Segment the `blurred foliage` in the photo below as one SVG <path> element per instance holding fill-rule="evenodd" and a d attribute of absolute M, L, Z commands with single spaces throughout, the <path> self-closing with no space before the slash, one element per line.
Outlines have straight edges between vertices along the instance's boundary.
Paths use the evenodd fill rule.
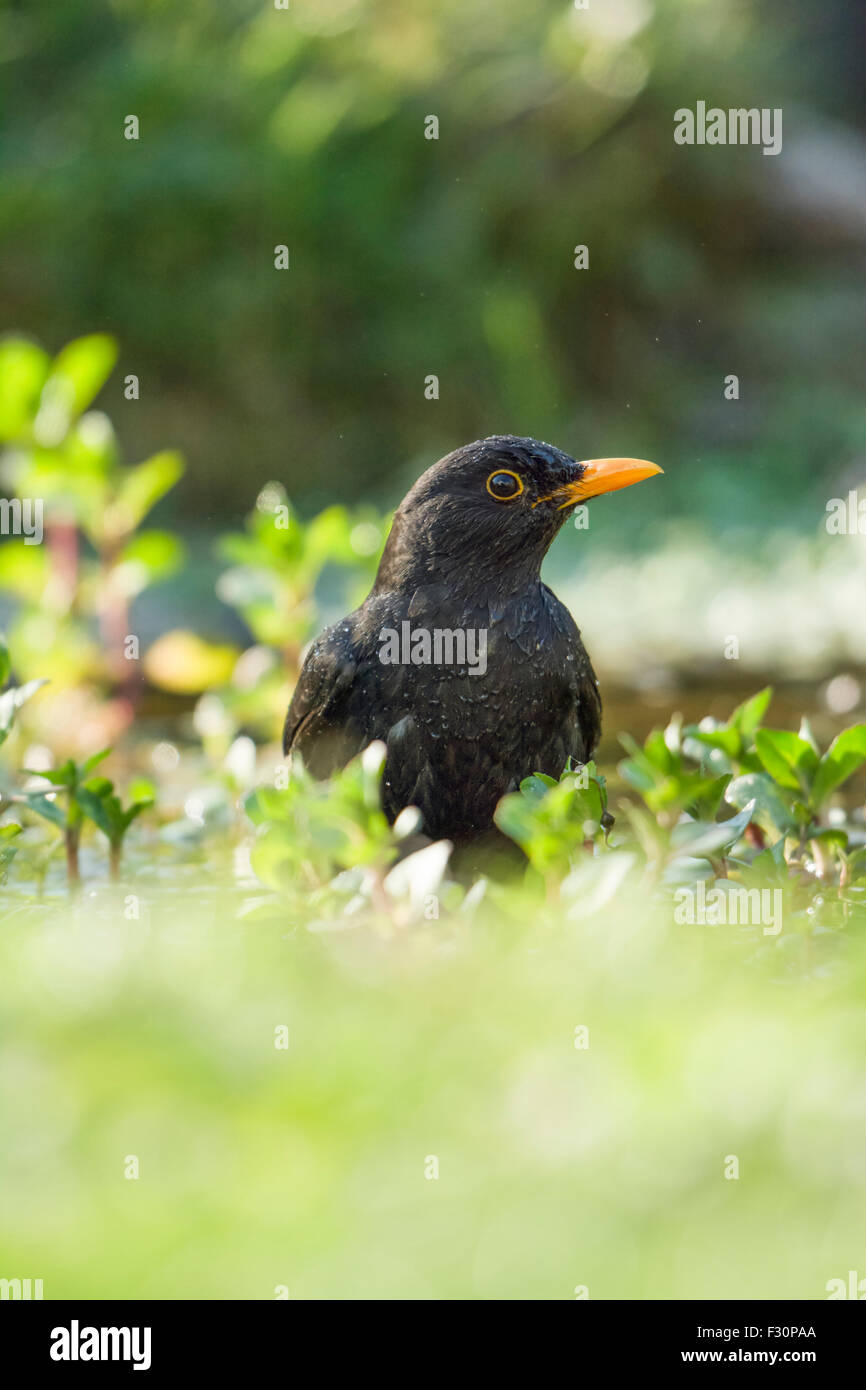
<path fill-rule="evenodd" d="M 672 510 L 721 522 L 803 522 L 864 463 L 860 255 L 866 218 L 861 195 L 863 93 L 854 58 L 862 40 L 862 15 L 846 1 L 612 0 L 578 11 L 564 0 L 528 6 L 516 0 L 323 0 L 279 10 L 261 0 L 201 0 L 182 9 L 146 0 L 6 0 L 0 8 L 5 95 L 0 116 L 4 317 L 60 344 L 74 325 L 100 325 L 124 343 L 123 371 L 140 375 L 141 399 L 127 402 L 112 385 L 108 405 L 143 454 L 174 438 L 192 462 L 181 496 L 194 517 L 239 516 L 252 493 L 276 476 L 309 512 L 338 497 L 395 499 L 423 464 L 469 439 L 503 430 L 546 437 L 584 457 L 618 452 L 659 459 L 667 469 L 666 492 L 624 499 L 600 521 L 633 536 Z M 758 149 L 681 147 L 673 143 L 673 111 L 703 98 L 724 107 L 783 107 L 784 153 L 765 159 Z M 590 246 L 590 271 L 574 271 L 574 244 Z M 723 400 L 723 378 L 738 373 L 742 399 Z M 274 270 L 274 246 L 290 247 L 291 269 Z M 439 375 L 440 399 L 424 400 L 425 377 Z M 139 116 L 140 139 L 123 138 L 127 115 Z M 423 138 L 427 115 L 439 117 L 439 140 Z"/>
<path fill-rule="evenodd" d="M 296 894 L 323 887 L 335 877 L 335 870 L 375 869 L 380 878 L 385 867 L 395 858 L 399 841 L 418 828 L 419 817 L 414 808 L 407 808 L 391 829 L 380 806 L 380 785 L 386 750 L 384 744 L 375 743 L 329 783 L 321 783 L 309 776 L 299 758 L 283 788 L 260 788 L 247 800 L 246 811 L 258 831 L 251 858 L 253 868 L 266 885 Z"/>
<path fill-rule="evenodd" d="M 302 647 L 322 623 L 318 591 L 332 587 L 333 571 L 340 571 L 339 601 L 354 607 L 370 586 L 386 534 L 386 521 L 370 508 L 329 507 L 306 524 L 296 515 L 282 486 L 273 482 L 262 489 L 242 532 L 223 535 L 216 550 L 225 567 L 216 586 L 217 597 L 236 610 L 255 643 L 243 654 L 236 645 L 167 625 L 142 654 L 131 608 L 143 591 L 180 570 L 185 548 L 172 530 L 138 530 L 149 513 L 174 486 L 183 471 L 179 456 L 165 450 L 133 468 L 121 465 L 113 428 L 105 413 L 87 409 L 109 375 L 117 355 L 115 343 L 101 334 L 71 342 L 54 360 L 30 340 L 10 337 L 0 342 L 0 472 L 8 490 L 29 507 L 40 506 L 38 532 L 28 511 L 32 534 L 5 540 L 0 549 L 0 592 L 14 601 L 9 636 L 17 673 L 42 672 L 56 694 L 43 707 L 43 723 L 67 724 L 57 709 L 71 686 L 91 691 L 98 725 L 100 695 L 117 694 L 105 731 L 113 735 L 128 724 L 140 695 L 140 669 L 154 686 L 180 696 L 211 691 L 211 723 L 219 704 L 224 728 L 250 727 L 268 737 L 279 726 L 300 662 Z M 4 715 L 36 688 L 31 678 L 16 695 L 9 691 L 0 710 L 0 729 Z"/>
<path fill-rule="evenodd" d="M 631 753 L 619 771 L 643 804 L 623 800 L 618 819 L 609 812 L 606 780 L 593 762 L 566 770 L 559 781 L 537 772 L 499 802 L 495 819 L 500 830 L 521 847 L 528 862 L 522 878 L 549 899 L 568 897 L 574 874 L 592 864 L 612 889 L 627 877 L 638 878 L 649 895 L 704 880 L 713 887 L 740 882 L 790 886 L 797 910 L 787 929 L 811 931 L 810 916 L 831 920 L 834 926 L 866 927 L 866 826 L 861 805 L 848 815 L 834 794 L 866 766 L 866 724 L 849 727 L 822 754 L 805 720 L 799 734 L 761 724 L 772 694 L 768 688 L 740 705 L 724 723 L 708 718 L 691 727 L 676 716 L 664 730 L 652 730 L 641 747 L 629 734 L 621 737 Z M 246 805 L 257 832 L 250 863 L 265 885 L 293 901 L 313 889 L 316 903 L 328 902 L 350 917 L 364 904 L 380 906 L 389 881 L 409 892 L 415 865 L 426 888 L 409 894 L 418 915 L 445 878 L 449 855 L 430 845 L 403 858 L 398 876 L 385 875 L 402 841 L 419 827 L 405 811 L 391 832 L 381 814 L 377 790 L 384 759 L 384 745 L 375 744 L 328 783 L 313 782 L 299 761 L 288 774 L 281 768 L 275 786 L 257 789 Z"/>
<path fill-rule="evenodd" d="M 353 607 L 362 602 L 371 585 L 385 539 L 386 525 L 369 507 L 355 515 L 338 505 L 329 507 L 305 525 L 293 509 L 284 488 L 274 482 L 261 491 L 243 532 L 223 536 L 219 544 L 219 556 L 231 566 L 222 574 L 217 586 L 218 597 L 239 611 L 257 641 L 277 648 L 296 661 L 301 646 L 313 634 L 318 615 L 313 604 L 313 593 L 326 565 L 335 564 L 355 569 L 349 603 Z"/>
<path fill-rule="evenodd" d="M 115 704 L 109 727 L 112 732 L 129 721 L 138 691 L 140 663 L 137 637 L 131 626 L 130 605 L 146 588 L 165 579 L 183 563 L 183 545 L 172 532 L 138 529 L 153 508 L 176 484 L 184 468 L 178 455 L 165 450 L 134 466 L 124 466 L 111 421 L 103 412 L 89 408 L 115 364 L 118 349 L 110 337 L 98 334 L 75 339 L 53 359 L 27 338 L 9 337 L 0 342 L 0 481 L 6 493 L 22 502 L 23 534 L 0 545 L 0 592 L 16 601 L 8 632 L 16 672 L 28 682 L 41 677 L 51 682 L 51 695 L 41 708 L 44 715 L 59 722 L 57 702 L 76 685 L 97 704 L 102 693 L 113 690 L 125 698 Z"/>
<path fill-rule="evenodd" d="M 290 692 L 301 668 L 303 648 L 323 626 L 323 608 L 327 604 L 345 612 L 359 605 L 370 590 L 388 529 L 388 521 L 368 506 L 351 511 L 341 505 L 330 506 L 306 523 L 299 518 L 282 485 L 272 482 L 262 489 L 242 531 L 221 536 L 216 552 L 225 565 L 215 587 L 220 600 L 238 612 L 255 641 L 234 666 L 231 679 L 218 693 L 208 698 L 203 720 L 218 720 L 227 731 L 247 727 L 266 737 L 282 726 Z M 220 682 L 202 680 L 197 689 L 208 689 Z"/>

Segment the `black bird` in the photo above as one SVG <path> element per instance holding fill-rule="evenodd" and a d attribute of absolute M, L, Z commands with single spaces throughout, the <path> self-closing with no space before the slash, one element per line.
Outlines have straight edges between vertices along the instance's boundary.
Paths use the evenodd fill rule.
<path fill-rule="evenodd" d="M 570 757 L 581 763 L 591 758 L 600 736 L 601 702 L 595 675 L 572 616 L 540 578 L 541 563 L 554 537 L 579 503 L 663 471 L 650 462 L 631 459 L 575 460 L 554 447 L 527 437 L 494 436 L 455 450 L 426 471 L 408 493 L 396 513 L 371 593 L 360 607 L 318 637 L 308 653 L 285 720 L 284 750 L 298 750 L 314 777 L 327 777 L 376 739 L 386 743 L 382 806 L 391 822 L 406 805 L 419 807 L 426 835 L 465 843 L 491 829 L 496 802 L 536 770 L 558 778 Z"/>

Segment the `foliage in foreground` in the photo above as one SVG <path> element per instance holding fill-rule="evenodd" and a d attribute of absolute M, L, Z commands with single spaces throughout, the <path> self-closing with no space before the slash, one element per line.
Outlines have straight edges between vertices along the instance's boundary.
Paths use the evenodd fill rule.
<path fill-rule="evenodd" d="M 738 707 L 725 723 L 707 719 L 686 728 L 678 719 L 649 735 L 642 746 L 624 735 L 628 756 L 620 765 L 621 777 L 636 796 L 620 800 L 616 818 L 609 812 L 606 780 L 594 763 L 568 769 L 559 781 L 536 773 L 499 803 L 497 827 L 523 850 L 527 867 L 520 873 L 526 889 L 540 899 L 569 901 L 579 880 L 585 891 L 589 871 L 601 906 L 627 880 L 641 885 L 643 891 L 688 909 L 687 895 L 702 884 L 700 899 L 709 921 L 728 921 L 727 911 L 744 902 L 740 890 L 777 893 L 771 921 L 748 899 L 749 923 L 787 946 L 816 932 L 866 926 L 866 825 L 861 810 L 848 814 L 837 798 L 838 790 L 866 764 L 866 725 L 851 726 L 821 752 L 805 720 L 799 734 L 761 724 L 772 694 L 768 688 Z M 460 900 L 467 887 L 448 878 L 448 845 L 428 845 L 396 863 L 402 837 L 418 828 L 410 820 L 390 832 L 378 807 L 377 784 L 385 749 L 376 744 L 328 784 L 315 783 L 297 766 L 284 789 L 261 788 L 248 799 L 247 810 L 258 830 L 250 858 L 255 872 L 276 893 L 273 903 L 258 906 L 263 914 L 312 890 L 331 912 L 351 914 L 391 899 L 404 899 L 398 913 L 409 918 L 438 914 L 441 896 L 450 904 Z"/>
<path fill-rule="evenodd" d="M 810 969 L 778 952 L 756 953 L 761 929 L 682 926 L 634 880 L 599 885 L 599 861 L 585 859 L 559 902 L 542 901 L 529 887 L 491 888 L 487 896 L 405 930 L 381 909 L 338 918 L 308 897 L 285 902 L 267 923 L 236 907 L 255 900 L 255 887 L 211 866 L 135 895 L 96 881 L 78 906 L 22 904 L 0 931 L 0 1016 L 11 1045 L 0 1072 L 6 1138 L 0 1152 L 0 1244 L 9 1270 L 40 1271 L 47 1297 L 364 1298 L 826 1298 L 828 1282 L 860 1264 L 866 1130 L 862 1093 L 864 955 L 853 931 L 817 939 Z"/>

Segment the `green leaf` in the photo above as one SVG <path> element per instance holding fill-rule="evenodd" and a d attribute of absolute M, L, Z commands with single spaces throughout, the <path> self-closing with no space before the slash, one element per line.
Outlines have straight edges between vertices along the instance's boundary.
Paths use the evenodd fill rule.
<path fill-rule="evenodd" d="M 651 791 L 656 786 L 656 778 L 652 769 L 648 770 L 639 758 L 624 759 L 619 766 L 619 772 L 630 785 L 643 794 Z"/>
<path fill-rule="evenodd" d="M 540 799 L 546 795 L 548 789 L 557 785 L 556 779 L 543 773 L 534 773 L 520 782 L 520 791 L 523 795 L 531 798 Z"/>
<path fill-rule="evenodd" d="M 65 830 L 67 822 L 65 813 L 58 803 L 41 794 L 28 794 L 26 804 L 32 811 L 61 828 Z"/>
<path fill-rule="evenodd" d="M 751 819 L 769 834 L 783 834 L 794 826 L 790 803 L 784 798 L 773 779 L 765 773 L 746 773 L 741 777 L 735 777 L 733 783 L 728 784 L 724 797 L 729 805 L 740 810 L 750 803 L 753 807 Z"/>
<path fill-rule="evenodd" d="M 76 417 L 86 409 L 101 389 L 114 367 L 117 357 L 117 345 L 110 336 L 103 334 L 92 334 L 72 341 L 58 355 L 53 363 L 47 385 L 49 389 L 56 385 L 61 386 L 64 402 L 71 416 Z"/>
<path fill-rule="evenodd" d="M 20 825 L 12 823 L 0 827 L 0 882 L 5 882 L 6 871 L 17 853 L 17 847 L 10 842 L 23 830 Z"/>
<path fill-rule="evenodd" d="M 112 750 L 108 747 L 90 756 L 81 766 L 81 774 L 86 775 L 96 766 L 108 756 Z"/>
<path fill-rule="evenodd" d="M 677 825 L 671 834 L 671 845 L 678 854 L 685 854 L 691 857 L 715 857 L 721 849 L 734 844 L 740 839 L 751 819 L 755 804 L 749 803 L 741 812 L 724 822 L 689 822 Z"/>
<path fill-rule="evenodd" d="M 724 753 L 728 758 L 735 758 L 740 751 L 741 745 L 740 733 L 734 728 L 728 727 L 720 727 L 713 730 L 702 730 L 695 728 L 687 730 L 688 737 L 694 739 L 710 748 L 717 749 Z"/>
<path fill-rule="evenodd" d="M 759 759 L 767 771 L 781 785 L 795 791 L 808 792 L 818 767 L 818 758 L 809 743 L 791 731 L 782 730 L 759 729 L 755 737 L 755 746 Z"/>
<path fill-rule="evenodd" d="M 816 756 L 820 758 L 820 749 L 816 739 L 809 718 L 803 715 L 800 725 L 799 735 L 812 749 Z"/>
<path fill-rule="evenodd" d="M 812 788 L 812 805 L 817 809 L 832 792 L 866 762 L 866 723 L 853 726 L 839 734 L 821 759 Z"/>
<path fill-rule="evenodd" d="M 760 828 L 770 835 L 783 834 L 794 826 L 795 821 L 788 801 L 770 777 L 763 773 L 747 773 L 733 780 L 728 786 L 724 795 L 726 801 L 739 810 L 749 804 L 753 806 L 752 818 Z"/>
<path fill-rule="evenodd" d="M 744 702 L 735 709 L 729 719 L 729 725 L 735 728 L 744 736 L 750 736 L 755 733 L 770 703 L 774 688 L 768 686 Z"/>
<path fill-rule="evenodd" d="M 124 829 L 128 829 L 132 822 L 140 816 L 145 811 L 151 808 L 154 804 L 154 797 L 134 801 L 126 810 L 123 814 Z"/>
<path fill-rule="evenodd" d="M 821 829 L 809 838 L 810 845 L 845 852 L 848 848 L 848 834 L 840 828 Z"/>
<path fill-rule="evenodd" d="M 118 563 L 141 571 L 141 581 L 123 586 L 127 594 L 141 592 L 144 588 L 173 574 L 182 564 L 185 554 L 183 543 L 170 532 L 150 530 L 133 537 L 122 550 Z"/>
<path fill-rule="evenodd" d="M 100 797 L 104 797 L 113 791 L 113 784 L 108 778 L 102 777 L 89 779 L 85 784 L 85 789 L 94 795 Z"/>
<path fill-rule="evenodd" d="M 771 882 L 783 885 L 788 884 L 788 871 L 785 859 L 785 837 L 781 836 L 773 844 L 766 847 L 753 857 L 751 863 L 738 864 L 741 879 L 745 885 L 755 884 L 762 887 Z"/>
<path fill-rule="evenodd" d="M 654 729 L 647 737 L 644 744 L 644 753 L 652 765 L 664 773 L 674 773 L 677 769 L 677 760 L 668 747 L 662 730 Z"/>
<path fill-rule="evenodd" d="M 70 485 L 69 473 L 73 473 L 76 486 L 80 485 L 82 500 L 86 500 L 93 508 L 103 504 L 106 491 L 106 477 L 118 463 L 118 444 L 111 421 L 102 411 L 88 411 L 74 424 L 66 438 L 64 452 L 67 476 L 63 480 L 64 488 L 68 489 Z"/>
<path fill-rule="evenodd" d="M 73 759 L 68 759 L 58 767 L 48 772 L 35 772 L 28 770 L 29 775 L 37 775 L 58 786 L 63 786 L 71 791 L 77 785 L 79 770 Z"/>
<path fill-rule="evenodd" d="M 78 795 L 79 803 L 86 816 L 104 833 L 109 840 L 113 840 L 116 833 L 116 824 L 108 804 L 110 798 L 100 795 L 88 787 L 80 788 Z"/>
<path fill-rule="evenodd" d="M 36 679 L 18 687 L 11 687 L 0 696 L 0 744 L 3 743 L 11 730 L 16 712 L 47 682 L 42 679 Z"/>
<path fill-rule="evenodd" d="M 142 777 L 137 777 L 127 786 L 127 792 L 132 802 L 147 805 L 153 804 L 156 798 L 156 789 L 154 785 L 149 779 Z"/>
<path fill-rule="evenodd" d="M 0 549 L 0 588 L 27 603 L 32 601 L 34 594 L 41 594 L 48 573 L 47 547 L 27 545 L 23 540 L 8 539 Z"/>
<path fill-rule="evenodd" d="M 731 773 L 726 773 L 714 779 L 694 796 L 686 808 L 696 819 L 711 820 L 715 818 L 722 800 L 723 794 L 731 779 Z"/>
<path fill-rule="evenodd" d="M 163 451 L 126 471 L 119 487 L 116 500 L 112 507 L 112 524 L 114 528 L 125 533 L 135 529 L 158 501 L 171 490 L 183 474 L 184 466 L 180 455 L 172 451 Z"/>
<path fill-rule="evenodd" d="M 0 345 L 0 438 L 7 440 L 18 439 L 28 434 L 38 408 L 39 398 L 48 373 L 50 362 L 48 354 L 35 344 L 25 339 L 8 337 Z"/>

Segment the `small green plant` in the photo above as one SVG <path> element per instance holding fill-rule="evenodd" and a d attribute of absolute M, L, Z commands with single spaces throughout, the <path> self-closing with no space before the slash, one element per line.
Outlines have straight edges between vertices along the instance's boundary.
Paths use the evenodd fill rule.
<path fill-rule="evenodd" d="M 385 744 L 374 743 L 329 781 L 319 783 L 306 771 L 300 758 L 293 759 L 292 772 L 284 788 L 259 788 L 246 800 L 246 810 L 257 831 L 251 854 L 252 867 L 263 882 L 276 891 L 319 891 L 332 881 L 336 872 L 360 870 L 366 875 L 373 897 L 382 900 L 381 887 L 386 871 L 398 853 L 399 841 L 418 827 L 418 815 L 410 810 L 403 812 L 392 830 L 380 806 L 380 786 L 385 757 Z"/>
<path fill-rule="evenodd" d="M 78 791 L 78 801 L 84 813 L 104 834 L 109 844 L 109 856 L 110 876 L 113 881 L 119 881 L 124 840 L 133 822 L 155 803 L 154 787 L 148 782 L 139 782 L 130 789 L 131 803 L 125 808 L 120 798 L 115 792 L 114 785 L 108 778 L 100 777 L 88 780 Z"/>
<path fill-rule="evenodd" d="M 29 775 L 47 779 L 51 784 L 50 790 L 30 792 L 20 798 L 26 807 L 61 830 L 64 838 L 68 881 L 72 887 L 80 882 L 79 851 L 83 821 L 88 818 L 108 840 L 110 876 L 113 881 L 119 880 L 124 840 L 133 822 L 155 803 L 155 792 L 151 783 L 140 780 L 130 788 L 131 802 L 125 808 L 112 782 L 106 777 L 90 777 L 90 773 L 110 754 L 109 748 L 95 754 L 80 764 L 71 759 L 49 773 L 30 771 Z M 56 799 L 63 796 L 63 805 Z"/>
<path fill-rule="evenodd" d="M 548 882 L 567 873 L 580 850 L 599 843 L 614 821 L 608 811 L 606 783 L 593 761 L 565 772 L 559 781 L 541 773 L 536 773 L 522 781 L 519 791 L 505 796 L 498 805 L 495 816 L 497 826 L 523 849 L 530 864 Z"/>
<path fill-rule="evenodd" d="M 86 779 L 92 771 L 109 753 L 111 749 L 105 749 L 93 755 L 81 764 L 70 758 L 51 773 L 27 770 L 28 774 L 46 780 L 51 784 L 48 789 L 27 793 L 23 799 L 28 808 L 60 829 L 64 840 L 68 883 L 76 888 L 80 881 L 79 852 L 81 833 L 85 812 L 81 797 Z M 57 799 L 58 795 L 63 798 L 63 805 Z"/>
<path fill-rule="evenodd" d="M 820 917 L 825 926 L 843 926 L 866 905 L 866 855 L 863 828 L 840 808 L 830 817 L 833 795 L 866 764 L 866 725 L 858 724 L 840 733 L 825 751 L 820 750 L 808 720 L 802 720 L 799 732 L 762 726 L 773 693 L 768 687 L 737 707 L 726 722 L 709 719 L 685 728 L 675 718 L 664 731 L 654 730 L 640 748 L 631 738 L 623 740 L 631 755 L 619 766 L 623 777 L 645 804 L 629 806 L 627 816 L 649 864 L 654 864 L 658 880 L 677 881 L 686 865 L 674 862 L 684 849 L 688 856 L 709 856 L 717 880 L 735 879 L 750 887 L 771 885 L 782 888 L 800 926 Z M 716 828 L 701 831 L 701 819 L 712 815 Z M 727 819 L 714 820 L 729 808 L 733 814 Z"/>
<path fill-rule="evenodd" d="M 296 678 L 304 644 L 326 621 L 324 610 L 333 603 L 341 612 L 359 602 L 370 587 L 387 529 L 386 519 L 370 508 L 351 511 L 342 505 L 331 506 L 305 523 L 294 510 L 282 485 L 272 482 L 263 487 L 242 531 L 225 534 L 218 542 L 218 557 L 227 564 L 217 583 L 217 596 L 242 617 L 256 643 L 240 656 L 230 681 L 204 700 L 221 704 L 221 722 L 234 734 L 241 727 L 270 732 L 284 713 L 292 681 Z M 198 688 L 212 690 L 217 681 Z"/>
<path fill-rule="evenodd" d="M 296 665 L 301 648 L 319 619 L 313 595 L 326 566 L 337 566 L 350 572 L 352 581 L 347 601 L 360 600 L 371 582 L 386 533 L 386 521 L 370 509 L 352 514 L 345 506 L 331 506 L 305 524 L 295 512 L 283 487 L 274 481 L 261 490 L 243 531 L 224 535 L 218 543 L 218 554 L 229 565 L 217 583 L 218 596 L 242 615 L 256 641 L 279 650 L 289 665 Z"/>

